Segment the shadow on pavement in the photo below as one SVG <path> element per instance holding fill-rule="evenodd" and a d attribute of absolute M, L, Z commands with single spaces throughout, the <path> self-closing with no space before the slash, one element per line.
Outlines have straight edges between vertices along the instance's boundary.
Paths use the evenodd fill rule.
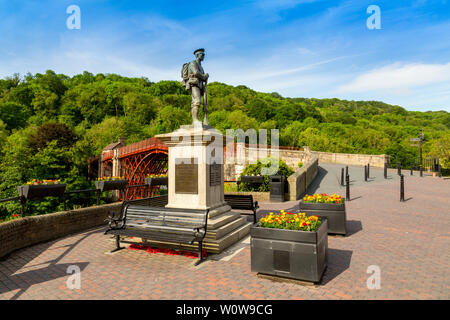
<path fill-rule="evenodd" d="M 32 285 L 38 284 L 60 278 L 71 276 L 67 272 L 69 266 L 76 266 L 80 268 L 80 272 L 84 270 L 89 263 L 87 262 L 72 262 L 74 263 L 55 264 L 51 264 L 46 267 L 34 270 L 24 272 L 10 276 L 7 280 L 1 281 L 6 285 L 1 287 L 0 288 L 0 294 L 8 292 L 14 290 L 21 289 L 9 300 L 15 300 L 20 297 L 21 294 Z M 42 299 L 46 297 L 43 295 Z"/>
<path fill-rule="evenodd" d="M 95 230 L 89 231 L 73 243 L 68 245 L 62 246 L 68 248 L 56 258 L 41 264 L 49 264 L 48 266 L 36 270 L 32 270 L 20 273 L 16 273 L 35 258 L 51 247 L 53 243 L 61 239 L 52 240 L 48 242 L 34 246 L 30 248 L 24 248 L 13 252 L 2 260 L 5 261 L 11 259 L 20 263 L 13 263 L 14 268 L 11 268 L 12 264 L 9 264 L 8 273 L 0 272 L 0 294 L 14 290 L 20 289 L 10 300 L 14 300 L 20 297 L 31 285 L 52 280 L 64 276 L 70 276 L 66 273 L 68 265 L 76 265 L 83 269 L 86 267 L 87 263 L 80 263 L 58 264 L 57 262 L 63 258 L 81 242 L 87 238 L 92 234 L 103 231 L 95 227 Z M 16 253 L 22 250 L 28 250 L 28 255 L 20 255 L 20 259 L 16 259 Z M 0 261 L 0 266 L 2 265 L 2 261 Z"/>
<path fill-rule="evenodd" d="M 353 220 L 347 220 L 347 225 L 346 223 L 347 229 L 347 233 L 346 237 L 347 237 L 351 236 L 356 233 L 363 230 L 361 221 Z"/>
<path fill-rule="evenodd" d="M 328 248 L 328 264 L 327 268 L 324 273 L 322 280 L 320 283 L 321 286 L 326 284 L 338 276 L 342 273 L 349 268 L 351 260 L 352 254 L 353 252 L 349 250 L 343 250 Z"/>

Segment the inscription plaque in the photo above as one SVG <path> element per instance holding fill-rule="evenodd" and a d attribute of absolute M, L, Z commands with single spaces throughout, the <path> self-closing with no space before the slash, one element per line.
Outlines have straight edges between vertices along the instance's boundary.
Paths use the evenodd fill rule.
<path fill-rule="evenodd" d="M 210 171 L 210 186 L 216 186 L 221 184 L 222 170 L 221 171 L 222 168 L 220 164 L 218 164 L 214 163 L 214 164 L 209 165 Z"/>
<path fill-rule="evenodd" d="M 186 159 L 176 159 L 175 170 L 175 193 L 198 194 L 198 164 L 195 158 L 188 158 Z"/>

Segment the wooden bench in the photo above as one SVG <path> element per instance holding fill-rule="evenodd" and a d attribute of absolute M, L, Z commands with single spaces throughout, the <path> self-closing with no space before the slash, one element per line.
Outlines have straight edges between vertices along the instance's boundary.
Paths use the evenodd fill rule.
<path fill-rule="evenodd" d="M 251 195 L 233 195 L 235 194 L 229 195 L 225 194 L 225 201 L 229 205 L 230 205 L 232 209 L 249 210 L 253 211 L 254 223 L 258 222 L 257 221 L 256 213 L 258 208 L 259 208 L 258 201 L 253 201 L 253 196 Z"/>
<path fill-rule="evenodd" d="M 122 249 L 120 246 L 120 236 L 134 236 L 152 240 L 182 243 L 191 245 L 198 241 L 198 250 L 191 250 L 194 252 L 198 252 L 199 258 L 195 264 L 198 265 L 203 259 L 203 241 L 205 237 L 207 229 L 208 210 L 201 210 L 183 209 L 147 206 L 148 200 L 142 199 L 139 201 L 125 201 L 119 218 L 109 217 L 109 227 L 104 234 L 111 234 L 116 236 L 116 247 L 112 252 Z"/>

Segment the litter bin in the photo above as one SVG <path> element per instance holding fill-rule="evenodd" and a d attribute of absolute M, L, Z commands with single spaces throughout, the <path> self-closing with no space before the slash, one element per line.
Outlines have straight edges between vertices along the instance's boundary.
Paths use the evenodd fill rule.
<path fill-rule="evenodd" d="M 284 202 L 285 182 L 285 177 L 281 175 L 273 175 L 275 176 L 270 176 L 270 201 L 273 202 Z"/>

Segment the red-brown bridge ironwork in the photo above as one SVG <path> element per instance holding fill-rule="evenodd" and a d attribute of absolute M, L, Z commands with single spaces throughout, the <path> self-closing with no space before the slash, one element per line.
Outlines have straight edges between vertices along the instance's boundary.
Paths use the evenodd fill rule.
<path fill-rule="evenodd" d="M 118 171 L 120 176 L 124 176 L 128 181 L 128 186 L 144 185 L 146 176 L 150 174 L 163 174 L 167 173 L 168 154 L 168 147 L 156 138 L 149 138 L 118 149 L 118 161 L 120 168 Z M 124 198 L 121 192 L 118 198 L 133 199 L 140 198 L 154 194 L 160 189 L 154 186 L 151 190 L 143 186 L 141 187 L 128 187 Z M 117 150 L 109 150 L 103 152 L 102 162 L 103 160 L 103 176 L 109 176 L 113 175 L 114 154 Z"/>

